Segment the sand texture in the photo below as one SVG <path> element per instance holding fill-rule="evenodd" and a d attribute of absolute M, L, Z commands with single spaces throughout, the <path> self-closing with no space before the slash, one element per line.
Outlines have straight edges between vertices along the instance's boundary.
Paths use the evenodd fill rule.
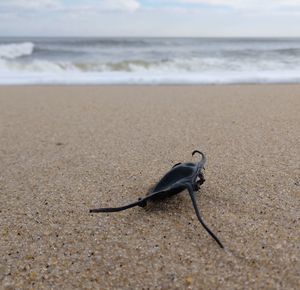
<path fill-rule="evenodd" d="M 0 276 L 0 289 L 298 289 L 300 279 L 300 85 L 244 85 L 240 86 L 71 86 L 54 87 L 41 86 L 0 87 Z M 187 192 L 160 203 L 113 214 L 91 214 L 87 211 L 93 207 L 122 205 L 146 194 L 147 190 L 175 163 L 197 160 L 190 155 L 194 149 L 203 150 L 208 158 L 205 174 L 206 180 L 196 197 L 205 221 L 225 245 L 227 250 L 222 250 L 199 224 Z"/>

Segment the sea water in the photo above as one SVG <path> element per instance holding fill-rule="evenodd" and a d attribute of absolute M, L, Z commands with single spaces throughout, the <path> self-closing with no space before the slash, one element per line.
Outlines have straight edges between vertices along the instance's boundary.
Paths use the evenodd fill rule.
<path fill-rule="evenodd" d="M 300 83 L 300 38 L 0 38 L 0 84 L 218 84 L 241 83 Z"/>

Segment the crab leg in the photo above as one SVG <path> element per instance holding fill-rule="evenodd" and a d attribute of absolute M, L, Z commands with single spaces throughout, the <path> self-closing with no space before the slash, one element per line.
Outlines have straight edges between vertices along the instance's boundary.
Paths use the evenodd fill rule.
<path fill-rule="evenodd" d="M 130 204 L 124 206 L 112 208 L 104 208 L 92 209 L 88 212 L 92 213 L 107 212 L 116 212 L 121 211 L 137 206 L 143 206 L 144 199 L 142 199 L 135 202 L 134 202 Z"/>
<path fill-rule="evenodd" d="M 191 185 L 187 185 L 187 188 L 193 204 L 194 209 L 198 219 L 202 225 L 206 230 L 218 244 L 221 248 L 224 248 L 223 244 L 220 241 L 217 237 L 208 227 L 204 222 L 200 214 L 200 212 L 197 205 L 193 189 Z"/>
<path fill-rule="evenodd" d="M 193 155 L 197 153 L 199 154 L 203 157 L 202 158 L 199 162 L 198 164 L 198 168 L 203 168 L 205 170 L 204 166 L 207 160 L 206 156 L 201 151 L 195 150 L 192 152 L 192 156 L 195 156 Z"/>
<path fill-rule="evenodd" d="M 90 213 L 109 212 L 116 212 L 125 210 L 136 206 L 145 207 L 147 203 L 147 200 L 151 199 L 154 196 L 160 193 L 165 192 L 165 190 L 161 191 L 155 192 L 153 192 L 145 197 L 143 198 L 141 198 L 137 201 L 124 206 L 111 208 L 104 208 L 92 209 L 89 211 Z"/>

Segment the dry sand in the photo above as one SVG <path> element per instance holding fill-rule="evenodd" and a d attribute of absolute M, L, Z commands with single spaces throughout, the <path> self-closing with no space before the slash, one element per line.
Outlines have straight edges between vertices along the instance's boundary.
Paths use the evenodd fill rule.
<path fill-rule="evenodd" d="M 0 87 L 0 228 L 1 232 L 0 253 L 0 289 L 228 289 L 296 289 L 299 285 L 300 157 L 300 85 L 273 85 L 245 86 L 130 86 Z M 195 148 L 207 153 L 206 180 L 197 197 L 204 219 L 225 245 L 227 250 L 221 250 L 216 243 L 199 224 L 186 191 L 164 202 L 113 214 L 89 214 L 89 208 L 104 206 L 118 206 L 142 196 L 175 163 L 193 160 L 191 153 Z"/>

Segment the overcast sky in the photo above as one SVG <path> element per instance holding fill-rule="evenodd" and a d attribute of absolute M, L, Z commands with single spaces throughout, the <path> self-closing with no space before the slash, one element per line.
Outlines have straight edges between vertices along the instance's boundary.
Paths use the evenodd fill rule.
<path fill-rule="evenodd" d="M 0 36 L 187 36 L 285 36 L 300 36 L 300 0 L 0 0 Z"/>

